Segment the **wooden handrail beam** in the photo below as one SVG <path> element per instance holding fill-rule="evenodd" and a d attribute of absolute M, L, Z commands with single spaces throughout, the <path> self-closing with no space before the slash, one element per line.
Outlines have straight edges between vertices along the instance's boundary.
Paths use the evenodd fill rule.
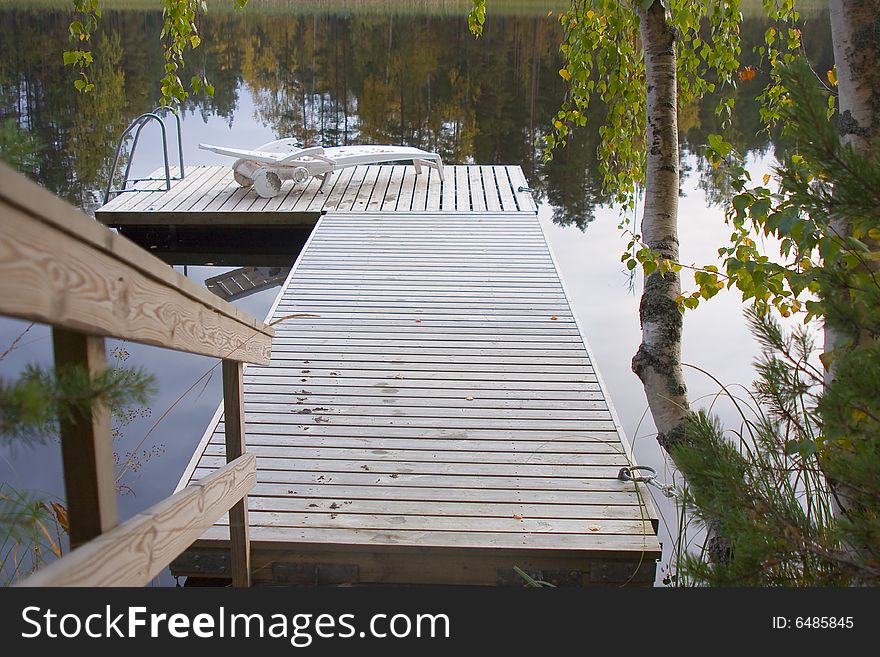
<path fill-rule="evenodd" d="M 245 454 L 203 479 L 193 483 L 179 492 L 45 567 L 18 585 L 25 587 L 56 586 L 144 586 L 197 539 L 226 512 L 241 500 L 256 483 L 255 455 Z"/>
<path fill-rule="evenodd" d="M 0 166 L 0 314 L 44 323 L 92 335 L 116 337 L 142 343 L 231 360 L 261 364 L 269 363 L 273 329 L 220 299 L 126 239 L 110 230 L 1 163 Z"/>

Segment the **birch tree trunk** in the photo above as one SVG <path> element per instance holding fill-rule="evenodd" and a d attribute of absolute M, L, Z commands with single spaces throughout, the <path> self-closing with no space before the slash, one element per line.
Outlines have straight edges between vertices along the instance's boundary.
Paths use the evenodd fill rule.
<path fill-rule="evenodd" d="M 878 31 L 880 27 L 880 0 L 830 0 L 831 38 L 834 49 L 834 61 L 837 67 L 838 106 L 840 111 L 840 137 L 856 150 L 865 154 L 875 147 L 880 129 L 880 48 L 878 44 Z M 832 351 L 844 337 L 836 326 L 825 324 L 825 352 Z M 844 222 L 838 222 L 833 226 L 840 235 L 849 235 L 850 227 Z"/>
<path fill-rule="evenodd" d="M 679 262 L 679 245 L 677 224 L 679 187 L 679 149 L 677 119 L 677 93 L 675 35 L 667 21 L 664 8 L 658 0 L 647 9 L 637 3 L 645 65 L 647 104 L 647 155 L 645 203 L 641 232 L 643 242 L 662 257 Z M 682 440 L 689 407 L 681 363 L 682 317 L 675 300 L 682 293 L 679 273 L 660 274 L 655 272 L 646 276 L 639 309 L 642 332 L 642 342 L 632 362 L 632 369 L 642 382 L 658 433 L 658 442 L 667 450 Z"/>
<path fill-rule="evenodd" d="M 880 41 L 880 0 L 830 0 L 830 17 L 832 32 L 833 49 L 837 70 L 841 136 L 858 151 L 866 152 L 873 148 L 880 129 L 880 60 Z"/>
<path fill-rule="evenodd" d="M 880 0 L 830 0 L 830 17 L 833 47 L 838 85 L 839 130 L 843 141 L 860 153 L 869 154 L 877 148 L 880 131 Z M 853 500 L 857 498 L 844 482 L 828 479 L 834 494 L 832 499 L 834 515 L 845 515 Z M 826 320 L 824 340 L 825 353 L 832 351 L 847 339 L 860 340 L 865 336 L 848 334 L 844 329 Z M 849 236 L 851 227 L 841 219 L 832 225 L 840 236 Z M 873 251 L 880 251 L 880 243 L 863 237 Z M 833 365 L 826 373 L 826 385 L 834 378 Z M 870 263 L 868 267 L 877 268 L 876 263 Z"/>
<path fill-rule="evenodd" d="M 880 135 L 880 0 L 830 0 L 830 17 L 834 57 L 837 71 L 838 88 L 839 126 L 841 138 L 859 152 L 867 154 L 877 146 L 877 140 Z M 825 352 L 833 350 L 844 337 L 837 327 L 826 323 L 825 334 Z M 844 236 L 850 234 L 850 227 L 844 222 L 838 222 L 833 226 L 837 232 Z"/>

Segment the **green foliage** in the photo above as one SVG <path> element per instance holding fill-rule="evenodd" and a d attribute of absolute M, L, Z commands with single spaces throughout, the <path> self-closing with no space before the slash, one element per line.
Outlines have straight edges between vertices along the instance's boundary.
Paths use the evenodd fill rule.
<path fill-rule="evenodd" d="M 179 76 L 184 66 L 184 56 L 188 50 L 195 50 L 202 43 L 199 31 L 200 16 L 208 10 L 206 0 L 163 0 L 164 4 L 163 14 L 164 22 L 160 37 L 164 40 L 163 45 L 165 62 L 164 75 L 160 82 L 161 106 L 172 106 L 186 100 L 188 94 Z M 204 91 L 207 96 L 213 97 L 215 89 L 203 73 L 191 77 L 190 88 L 193 93 Z M 243 9 L 249 0 L 236 0 L 237 8 Z"/>
<path fill-rule="evenodd" d="M 185 63 L 185 53 L 199 47 L 201 40 L 199 31 L 200 17 L 208 8 L 206 0 L 163 0 L 163 24 L 160 36 L 163 42 L 164 62 L 164 73 L 160 82 L 161 106 L 171 106 L 184 102 L 189 94 L 180 77 Z M 70 23 L 69 30 L 71 40 L 87 43 L 91 41 L 93 31 L 97 29 L 102 13 L 98 0 L 73 0 L 73 6 L 78 18 Z M 76 68 L 79 75 L 73 86 L 81 93 L 94 92 L 95 84 L 89 79 L 88 71 L 94 60 L 91 50 L 77 49 L 63 52 L 64 65 Z M 191 77 L 189 88 L 194 93 L 204 92 L 210 97 L 214 96 L 214 87 L 203 73 Z M 236 6 L 242 10 L 247 4 L 247 0 L 236 0 Z"/>
<path fill-rule="evenodd" d="M 790 66 L 794 61 L 797 53 L 801 48 L 801 31 L 797 25 L 800 18 L 800 12 L 796 9 L 795 0 L 761 0 L 762 7 L 772 23 L 765 31 L 764 45 L 758 47 L 759 65 L 767 68 L 770 76 L 770 82 L 760 96 L 760 108 L 761 116 L 768 128 L 779 121 L 784 107 L 789 101 L 788 91 L 782 75 L 785 66 Z"/>
<path fill-rule="evenodd" d="M 769 315 L 752 310 L 749 314 L 753 332 L 764 348 L 758 364 L 754 417 L 743 416 L 743 428 L 730 439 L 715 420 L 702 412 L 689 419 L 688 442 L 673 449 L 673 458 L 688 483 L 682 499 L 686 512 L 723 538 L 724 554 L 711 557 L 708 552 L 684 554 L 678 568 L 678 583 L 720 586 L 803 586 L 880 584 L 880 488 L 876 475 L 880 466 L 880 406 L 875 395 L 880 381 L 880 353 L 876 343 L 847 352 L 837 378 L 823 391 L 823 372 L 810 363 L 815 350 L 808 332 L 802 328 L 787 335 Z M 836 501 L 843 501 L 848 513 L 836 517 L 833 511 Z"/>
<path fill-rule="evenodd" d="M 793 147 L 780 157 L 780 166 L 754 186 L 740 156 L 723 140 L 710 145 L 708 155 L 717 166 L 727 168 L 735 192 L 725 217 L 732 229 L 730 245 L 718 249 L 725 268 L 724 283 L 739 290 L 745 300 L 752 300 L 763 309 L 774 307 L 784 316 L 804 311 L 804 322 L 823 315 L 833 322 L 849 322 L 840 316 L 826 291 L 841 286 L 863 295 L 877 287 L 873 263 L 880 259 L 875 246 L 880 237 L 877 209 L 880 198 L 880 165 L 875 157 L 860 154 L 840 141 L 835 123 L 827 118 L 828 92 L 819 86 L 807 64 L 798 59 L 792 64 L 778 66 L 780 84 L 786 88 L 789 98 L 779 109 L 779 118 Z M 767 256 L 760 244 L 767 236 L 779 242 L 778 259 Z M 852 226 L 848 234 L 840 233 L 840 224 Z M 868 311 L 859 309 L 861 322 Z"/>
<path fill-rule="evenodd" d="M 477 37 L 481 37 L 486 15 L 486 0 L 472 0 L 473 6 L 468 16 L 468 25 L 472 34 Z"/>
<path fill-rule="evenodd" d="M 69 24 L 69 37 L 71 42 L 75 44 L 76 48 L 63 53 L 64 66 L 71 66 L 77 71 L 78 77 L 74 82 L 74 87 L 81 93 L 87 93 L 94 90 L 94 85 L 91 81 L 88 74 L 93 58 L 91 51 L 86 49 L 90 43 L 93 31 L 98 27 L 98 20 L 103 16 L 98 0 L 73 0 L 73 8 L 77 18 Z"/>
<path fill-rule="evenodd" d="M 28 365 L 15 381 L 0 380 L 0 444 L 7 445 L 45 443 L 57 437 L 59 421 L 75 420 L 91 412 L 97 402 L 109 406 L 114 425 L 111 431 L 114 439 L 120 437 L 122 429 L 136 417 L 148 414 L 149 410 L 142 407 L 154 390 L 154 377 L 139 369 L 121 365 L 129 356 L 122 346 L 113 350 L 116 363 L 94 377 L 81 365 L 49 370 L 33 365 Z M 0 584 L 10 584 L 34 572 L 52 556 L 60 558 L 62 551 L 62 534 L 68 533 L 67 512 L 60 502 L 21 491 L 5 483 L 0 483 Z M 160 446 L 141 453 L 129 453 L 117 480 L 118 489 L 122 492 L 130 491 L 130 487 L 120 481 L 126 469 L 136 471 L 142 462 L 160 451 Z M 31 323 L 0 355 L 0 361 L 19 346 L 20 340 L 33 328 Z"/>
<path fill-rule="evenodd" d="M 31 134 L 20 128 L 16 120 L 12 118 L 0 120 L 0 159 L 16 169 L 23 172 L 32 171 L 36 166 L 36 155 L 39 150 L 39 146 Z"/>
<path fill-rule="evenodd" d="M 713 560 L 687 556 L 682 569 L 688 581 L 707 584 L 880 585 L 880 396 L 880 281 L 877 274 L 880 257 L 880 162 L 875 154 L 862 155 L 843 143 L 826 114 L 827 103 L 805 63 L 780 66 L 780 80 L 790 97 L 779 113 L 797 150 L 785 154 L 775 172 L 776 188 L 742 185 L 731 206 L 734 246 L 723 250 L 729 284 L 757 303 L 751 316 L 753 331 L 764 346 L 755 396 L 767 411 L 737 437 L 738 447 L 725 438 L 717 424 L 703 416 L 693 421 L 689 443 L 673 455 L 688 483 L 687 508 L 728 542 L 726 558 Z M 842 335 L 831 351 L 818 356 L 825 368 L 833 366 L 833 379 L 826 383 L 824 369 L 811 364 L 812 344 L 804 327 L 787 337 L 767 312 L 774 306 L 784 315 L 798 309 L 804 296 L 805 320 L 818 316 Z M 777 238 L 784 261 L 777 263 L 762 255 L 749 233 Z"/>
<path fill-rule="evenodd" d="M 92 378 L 84 368 L 78 366 L 49 370 L 30 364 L 15 381 L 0 380 L 0 442 L 22 441 L 32 443 L 45 442 L 57 434 L 57 421 L 69 420 L 88 412 L 96 402 L 101 401 L 120 412 L 133 405 L 144 405 L 153 390 L 153 377 L 137 368 L 112 367 Z"/>
<path fill-rule="evenodd" d="M 113 149 L 119 136 L 128 124 L 131 110 L 126 98 L 126 76 L 124 68 L 124 52 L 119 34 L 114 33 L 104 33 L 93 38 L 95 45 L 95 62 L 91 69 L 91 79 L 96 88 L 89 94 L 77 94 L 74 100 L 75 112 L 66 149 L 76 166 L 78 183 L 93 188 L 105 187 L 110 171 Z"/>
<path fill-rule="evenodd" d="M 841 351 L 835 356 L 835 380 L 828 388 L 818 404 L 824 422 L 825 434 L 822 456 L 822 465 L 828 479 L 834 483 L 836 494 L 844 511 L 838 520 L 839 532 L 859 562 L 867 562 L 874 567 L 872 583 L 880 583 L 880 482 L 880 401 L 877 394 L 880 384 L 880 348 L 875 324 L 870 339 L 858 345 Z"/>
<path fill-rule="evenodd" d="M 545 137 L 545 157 L 551 157 L 554 149 L 565 145 L 573 128 L 586 125 L 591 103 L 598 99 L 606 109 L 604 122 L 600 129 L 599 157 L 604 189 L 623 207 L 633 208 L 645 178 L 646 153 L 645 148 L 645 73 L 636 3 L 613 0 L 581 0 L 573 2 L 569 11 L 559 17 L 566 34 L 561 49 L 566 64 L 558 74 L 570 84 L 568 94 L 553 122 L 554 130 Z M 732 94 L 740 51 L 739 38 L 739 0 L 717 0 L 697 3 L 686 0 L 664 0 L 668 22 L 675 32 L 679 110 L 710 92 L 720 95 L 716 111 L 726 122 L 733 108 Z M 643 7 L 650 7 L 654 2 L 639 0 Z"/>
<path fill-rule="evenodd" d="M 164 0 L 163 15 L 164 23 L 160 36 L 163 40 L 164 61 L 164 75 L 160 82 L 161 102 L 162 106 L 170 106 L 184 101 L 188 95 L 179 76 L 180 72 L 184 65 L 184 56 L 187 50 L 198 48 L 201 42 L 196 21 L 199 13 L 207 11 L 206 0 Z M 204 85 L 207 93 L 208 84 L 204 76 L 193 76 L 189 87 L 197 94 Z"/>

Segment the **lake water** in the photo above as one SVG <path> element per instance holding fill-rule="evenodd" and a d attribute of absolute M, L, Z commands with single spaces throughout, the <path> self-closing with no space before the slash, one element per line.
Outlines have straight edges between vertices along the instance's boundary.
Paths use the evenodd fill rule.
<path fill-rule="evenodd" d="M 279 3 L 234 12 L 219 6 L 202 21 L 203 44 L 189 59 L 190 74 L 205 73 L 217 89 L 214 98 L 196 97 L 185 104 L 183 134 L 186 164 L 229 164 L 227 159 L 196 149 L 199 142 L 253 146 L 281 137 L 296 136 L 307 144 L 406 143 L 439 152 L 447 163 L 520 164 L 540 201 L 539 214 L 573 304 L 638 462 L 656 467 L 665 481 L 673 476 L 655 442 L 641 384 L 629 367 L 640 340 L 638 314 L 639 280 L 630 281 L 619 259 L 625 244 L 618 227 L 621 217 L 601 193 L 596 166 L 596 127 L 584 129 L 547 165 L 535 143 L 545 131 L 564 93 L 558 49 L 562 33 L 555 18 L 546 16 L 546 3 L 515 2 L 516 14 L 491 13 L 482 40 L 469 36 L 459 3 L 444 3 L 429 16 L 423 2 L 367 2 L 368 11 L 354 11 L 349 3 Z M 95 93 L 82 98 L 73 91 L 71 73 L 60 65 L 70 17 L 49 1 L 24 10 L 0 2 L 0 120 L 14 124 L 40 147 L 28 175 L 87 211 L 99 206 L 117 136 L 134 116 L 155 107 L 162 60 L 158 37 L 162 15 L 150 3 L 130 2 L 136 8 L 107 10 L 96 38 Z M 128 364 L 142 366 L 157 376 L 158 390 L 146 417 L 133 420 L 116 447 L 123 457 L 131 450 L 140 456 L 123 480 L 129 492 L 120 496 L 120 513 L 127 517 L 166 497 L 176 484 L 220 399 L 219 372 L 211 359 L 127 344 Z M 716 129 L 709 102 L 682 113 L 683 166 L 680 230 L 683 262 L 710 263 L 728 235 L 710 170 L 697 154 L 706 134 Z M 683 359 L 727 384 L 749 385 L 758 350 L 742 318 L 743 303 L 737 294 L 724 292 L 685 319 Z M 62 494 L 59 447 L 53 443 L 39 448 L 0 447 L 0 482 L 57 496 Z M 741 85 L 734 137 L 758 177 L 772 165 L 773 142 L 760 129 L 754 98 L 765 79 Z M 48 328 L 35 325 L 0 364 L 3 379 L 11 378 L 26 363 L 52 360 Z M 821 72 L 832 65 L 827 13 L 805 11 L 804 44 Z M 718 385 L 694 368 L 685 372 L 692 401 L 715 409 L 730 426 L 738 425 L 737 416 L 717 397 Z M 158 136 L 146 134 L 131 171 L 142 176 L 161 164 Z M 658 570 L 663 577 L 677 523 L 674 506 L 660 498 L 665 559 Z M 742 34 L 747 54 L 763 35 L 765 23 L 748 3 Z M 235 303 L 263 319 L 278 289 L 265 291 Z M 2 319 L 0 326 L 0 353 L 27 327 L 26 323 Z M 190 266 L 188 276 L 200 282 L 224 269 Z"/>

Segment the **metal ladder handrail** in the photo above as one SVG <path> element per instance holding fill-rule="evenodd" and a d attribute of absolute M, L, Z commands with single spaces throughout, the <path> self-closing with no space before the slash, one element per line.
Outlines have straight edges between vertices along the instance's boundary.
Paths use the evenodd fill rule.
<path fill-rule="evenodd" d="M 166 107 L 157 107 L 151 112 L 144 113 L 135 118 L 122 133 L 117 143 L 115 154 L 104 196 L 104 204 L 108 203 L 112 194 L 131 192 L 170 191 L 171 180 L 183 180 L 185 176 L 182 142 L 182 131 L 180 115 L 176 110 Z M 129 182 L 133 183 L 159 180 L 163 178 L 140 178 L 129 180 L 130 170 L 141 131 L 152 120 L 159 122 L 162 138 L 165 176 L 165 190 L 149 190 L 132 188 L 128 187 Z M 180 175 L 171 178 L 168 155 L 167 131 L 164 119 L 159 115 L 163 113 L 171 112 L 175 119 L 176 123 Z M 128 162 L 126 166 L 121 187 L 113 189 L 113 180 L 126 138 L 133 130 L 135 131 Z"/>

